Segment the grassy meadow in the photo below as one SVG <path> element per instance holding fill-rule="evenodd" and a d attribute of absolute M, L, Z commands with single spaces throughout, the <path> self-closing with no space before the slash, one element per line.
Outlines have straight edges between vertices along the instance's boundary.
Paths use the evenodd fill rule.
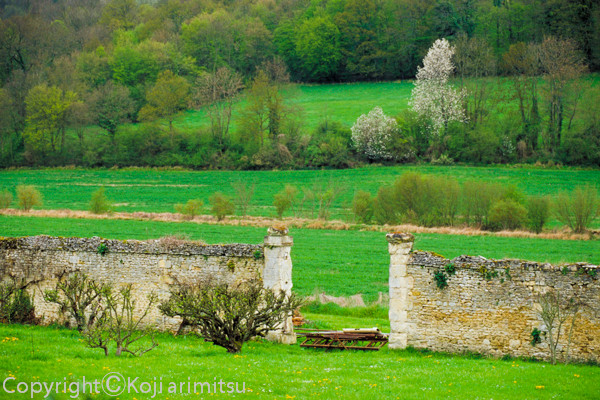
<path fill-rule="evenodd" d="M 290 233 L 294 238 L 294 246 L 292 250 L 294 291 L 302 295 L 310 295 L 317 291 L 337 296 L 346 296 L 362 293 L 367 301 L 376 300 L 379 292 L 387 292 L 389 258 L 385 234 L 379 232 L 300 229 L 292 229 Z M 171 222 L 124 220 L 109 220 L 0 216 L 1 236 L 23 236 L 46 234 L 55 236 L 100 237 L 118 239 L 147 239 L 170 235 L 183 235 L 195 240 L 202 240 L 208 243 L 261 243 L 266 232 L 264 228 L 241 226 L 210 225 L 185 222 Z M 465 236 L 416 233 L 415 249 L 434 251 L 450 258 L 463 254 L 480 255 L 490 258 L 516 258 L 557 263 L 585 261 L 600 264 L 600 240 L 583 241 L 485 236 Z"/>
<path fill-rule="evenodd" d="M 281 345 L 261 341 L 246 343 L 241 355 L 232 355 L 193 336 L 174 337 L 168 334 L 158 334 L 159 347 L 139 358 L 104 356 L 102 350 L 85 348 L 76 331 L 48 327 L 0 325 L 0 378 L 15 377 L 7 385 L 7 389 L 14 390 L 17 382 L 55 381 L 67 383 L 100 380 L 108 373 L 121 373 L 125 379 L 139 377 L 137 383 L 163 380 L 165 393 L 169 382 L 211 382 L 222 380 L 226 382 L 239 382 L 238 389 L 245 387 L 247 393 L 217 395 L 195 392 L 189 394 L 160 394 L 154 398 L 167 399 L 252 398 L 279 399 L 337 398 L 350 399 L 413 399 L 434 398 L 473 399 L 477 398 L 536 399 L 556 398 L 597 399 L 600 371 L 597 367 L 581 365 L 555 365 L 515 360 L 500 360 L 421 353 L 413 350 L 391 351 L 386 348 L 377 352 L 344 351 L 328 351 Z M 151 394 L 130 394 L 126 392 L 115 398 L 122 400 L 150 399 Z M 355 321 L 339 317 L 333 325 L 340 329 Z M 53 394 L 52 400 L 62 400 L 73 398 L 74 392 Z M 80 394 L 79 399 L 113 399 L 104 394 L 88 396 Z M 30 394 L 3 394 L 4 398 L 26 399 Z M 320 318 L 320 315 L 306 315 L 310 318 Z"/>
<path fill-rule="evenodd" d="M 552 195 L 562 191 L 569 191 L 579 185 L 597 185 L 600 181 L 600 170 L 566 169 L 521 168 L 506 166 L 476 167 L 461 166 L 406 165 L 390 167 L 379 166 L 342 170 L 251 171 L 188 171 L 145 169 L 99 170 L 74 169 L 8 170 L 0 172 L 0 191 L 7 189 L 14 193 L 14 188 L 20 184 L 35 185 L 44 196 L 44 209 L 59 209 L 88 210 L 91 193 L 104 185 L 108 197 L 114 202 L 114 211 L 174 212 L 174 205 L 197 197 L 205 202 L 204 213 L 209 213 L 208 199 L 215 191 L 221 191 L 230 196 L 236 196 L 232 183 L 242 182 L 255 187 L 254 196 L 250 204 L 249 215 L 274 216 L 273 196 L 288 184 L 296 185 L 299 189 L 308 188 L 326 188 L 334 184 L 344 189 L 332 206 L 334 218 L 351 219 L 348 209 L 356 191 L 365 190 L 375 195 L 380 186 L 392 183 L 402 172 L 411 171 L 455 178 L 460 182 L 475 180 L 515 185 L 527 195 Z"/>
<path fill-rule="evenodd" d="M 286 103 L 294 112 L 301 113 L 304 129 L 311 131 L 322 121 L 326 120 L 339 122 L 349 127 L 353 124 L 360 115 L 367 113 L 376 106 L 380 106 L 387 115 L 396 115 L 408 107 L 408 102 L 413 86 L 412 80 L 402 82 L 360 83 L 311 85 L 303 84 L 293 86 L 282 93 Z M 174 121 L 174 127 L 184 131 L 194 131 L 208 126 L 210 122 L 204 110 L 189 110 Z M 235 104 L 232 115 L 232 131 L 235 131 L 240 114 L 247 104 L 245 98 L 241 97 Z M 134 130 L 136 125 L 130 125 Z"/>

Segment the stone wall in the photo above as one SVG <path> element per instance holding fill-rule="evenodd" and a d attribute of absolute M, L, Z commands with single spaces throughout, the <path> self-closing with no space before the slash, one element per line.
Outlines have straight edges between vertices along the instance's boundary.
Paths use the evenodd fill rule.
<path fill-rule="evenodd" d="M 575 298 L 589 306 L 583 308 L 577 315 L 570 351 L 571 359 L 600 361 L 600 267 L 587 264 L 555 265 L 516 260 L 494 260 L 481 257 L 462 256 L 449 260 L 437 254 L 419 251 L 411 252 L 414 237 L 408 234 L 387 234 L 391 259 L 390 268 L 390 317 L 391 327 L 390 348 L 412 347 L 451 352 L 471 351 L 500 357 L 506 355 L 550 359 L 549 348 L 542 334 L 542 343 L 533 346 L 531 333 L 535 327 L 546 333 L 547 329 L 539 314 L 539 296 L 549 291 L 560 294 L 563 300 Z M 559 360 L 565 360 L 568 334 L 569 318 L 563 328 L 563 334 L 559 342 Z M 447 286 L 441 290 L 433 276 L 442 271 L 447 279 Z"/>
<path fill-rule="evenodd" d="M 252 279 L 258 279 L 263 282 L 264 287 L 275 290 L 283 289 L 290 293 L 292 288 L 290 251 L 293 241 L 286 231 L 270 229 L 264 245 L 235 244 L 219 245 L 209 245 L 166 238 L 146 241 L 126 240 L 110 240 L 98 238 L 69 238 L 42 236 L 15 238 L 0 238 L 0 281 L 13 277 L 37 282 L 29 287 L 28 291 L 33 295 L 36 315 L 44 324 L 60 319 L 57 306 L 43 301 L 43 290 L 54 288 L 58 278 L 62 275 L 77 271 L 83 272 L 95 280 L 120 285 L 132 284 L 138 305 L 147 304 L 147 294 L 156 293 L 161 300 L 168 298 L 170 285 L 176 282 L 186 283 L 203 282 L 241 284 Z M 147 322 L 161 329 L 175 329 L 181 320 L 164 317 L 155 307 L 149 314 Z M 280 329 L 269 335 L 272 340 L 296 343 L 290 317 Z M 101 246 L 108 250 L 103 254 L 98 250 Z"/>

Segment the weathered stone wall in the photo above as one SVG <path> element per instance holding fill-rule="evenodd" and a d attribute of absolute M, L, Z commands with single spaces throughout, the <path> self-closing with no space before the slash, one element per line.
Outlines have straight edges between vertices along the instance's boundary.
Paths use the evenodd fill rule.
<path fill-rule="evenodd" d="M 58 277 L 79 270 L 96 280 L 113 284 L 117 286 L 132 284 L 137 301 L 140 307 L 147 303 L 147 295 L 155 292 L 161 300 L 169 298 L 169 286 L 175 282 L 187 283 L 204 282 L 238 284 L 255 279 L 262 281 L 265 288 L 277 290 L 282 288 L 290 292 L 292 285 L 290 252 L 293 240 L 284 232 L 272 231 L 265 239 L 266 245 L 233 244 L 221 245 L 207 245 L 191 242 L 164 239 L 144 241 L 128 240 L 110 240 L 98 238 L 69 238 L 42 236 L 15 238 L 0 238 L 0 281 L 12 277 L 21 278 L 38 282 L 28 288 L 33 297 L 37 317 L 45 324 L 59 319 L 58 307 L 43 300 L 43 290 L 55 288 Z M 161 329 L 175 329 L 180 320 L 166 317 L 155 307 L 150 311 L 147 322 Z M 291 322 L 282 327 L 285 331 L 275 332 L 270 338 L 289 342 L 294 335 Z M 107 252 L 101 255 L 98 250 L 101 245 L 106 246 Z"/>
<path fill-rule="evenodd" d="M 539 312 L 539 295 L 551 291 L 559 292 L 563 300 L 574 298 L 590 306 L 581 310 L 577 317 L 570 350 L 571 359 L 600 361 L 600 267 L 587 264 L 555 265 L 516 260 L 494 260 L 481 257 L 461 256 L 450 260 L 432 253 L 416 251 L 411 253 L 413 235 L 401 234 L 388 234 L 390 257 L 390 316 L 392 332 L 390 342 L 391 348 L 403 348 L 410 346 L 440 351 L 457 352 L 472 351 L 500 357 L 506 355 L 549 359 L 550 351 L 545 340 L 535 346 L 531 345 L 531 333 L 534 328 L 547 332 Z M 565 360 L 570 319 L 568 319 L 559 342 L 559 359 Z M 440 289 L 434 278 L 435 272 L 444 272 L 447 278 L 447 287 Z M 452 274 L 445 269 L 451 263 L 456 272 Z"/>

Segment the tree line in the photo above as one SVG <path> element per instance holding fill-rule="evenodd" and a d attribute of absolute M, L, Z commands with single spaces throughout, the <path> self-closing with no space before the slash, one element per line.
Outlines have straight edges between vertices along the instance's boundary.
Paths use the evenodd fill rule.
<path fill-rule="evenodd" d="M 393 116 L 400 125 L 393 162 L 441 159 L 479 163 L 533 161 L 596 165 L 600 162 L 597 121 L 588 107 L 597 93 L 583 93 L 591 84 L 575 79 L 587 70 L 596 71 L 600 65 L 599 5 L 592 1 L 492 1 L 402 0 L 261 1 L 173 0 L 137 2 L 133 0 L 90 1 L 4 0 L 0 5 L 0 166 L 77 164 L 87 166 L 138 165 L 181 165 L 194 168 L 228 168 L 251 169 L 274 168 L 345 167 L 372 160 L 357 151 L 348 128 L 325 120 L 313 133 L 305 131 L 300 113 L 282 95 L 292 82 L 328 82 L 384 80 L 413 78 L 434 40 L 446 37 L 456 49 L 453 60 L 458 84 L 468 89 L 464 104 L 469 123 L 462 127 L 448 123 L 436 141 L 424 132 L 426 125 L 412 114 Z M 211 128 L 201 132 L 177 131 L 172 122 L 182 111 L 193 108 L 206 109 Z M 243 87 L 247 102 L 235 133 L 230 130 L 232 108 Z M 501 75 L 509 78 L 512 92 L 495 88 L 490 77 Z M 127 122 L 143 122 L 125 132 L 120 127 Z M 551 37 L 556 39 L 554 48 L 541 46 Z M 565 63 L 575 66 L 565 73 L 561 68 Z M 512 104 L 503 109 L 497 105 L 503 102 Z M 561 52 L 565 45 L 573 52 Z M 157 121 L 166 121 L 166 130 Z"/>

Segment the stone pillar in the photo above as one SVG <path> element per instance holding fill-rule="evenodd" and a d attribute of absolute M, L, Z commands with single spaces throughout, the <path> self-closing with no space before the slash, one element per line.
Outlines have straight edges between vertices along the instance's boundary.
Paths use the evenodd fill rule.
<path fill-rule="evenodd" d="M 285 227 L 272 227 L 268 229 L 268 234 L 264 239 L 264 252 L 265 264 L 263 272 L 263 284 L 264 288 L 276 291 L 283 290 L 290 296 L 293 284 L 292 283 L 292 261 L 290 256 L 291 248 L 293 244 L 293 238 L 288 235 L 288 229 Z M 282 324 L 280 328 L 269 332 L 266 338 L 271 341 L 275 341 L 287 344 L 296 344 L 296 335 L 293 329 L 292 316 L 290 315 Z"/>
<path fill-rule="evenodd" d="M 389 313 L 391 331 L 388 345 L 390 349 L 403 349 L 407 347 L 408 341 L 408 336 L 411 329 L 411 324 L 408 320 L 408 312 L 412 307 L 410 300 L 410 292 L 413 287 L 414 279 L 408 274 L 407 267 L 414 241 L 414 235 L 407 233 L 389 233 L 385 236 L 389 244 L 388 248 L 390 256 L 389 279 L 389 292 L 390 296 Z"/>

